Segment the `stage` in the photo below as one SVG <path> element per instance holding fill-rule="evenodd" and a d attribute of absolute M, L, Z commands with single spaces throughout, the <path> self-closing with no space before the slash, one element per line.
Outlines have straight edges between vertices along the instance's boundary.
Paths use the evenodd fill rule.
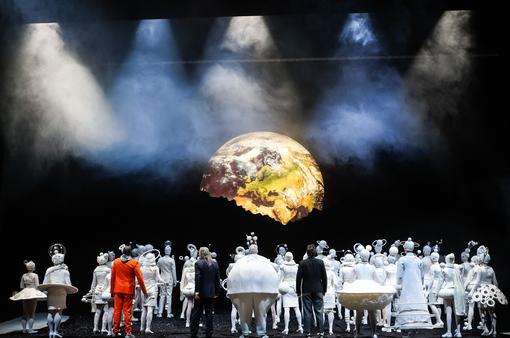
<path fill-rule="evenodd" d="M 185 327 L 185 321 L 178 318 L 173 319 L 161 318 L 154 318 L 152 325 L 153 334 L 141 334 L 139 331 L 139 322 L 133 322 L 134 334 L 138 337 L 190 337 L 189 329 Z M 72 317 L 61 326 L 61 334 L 65 337 L 85 337 L 100 336 L 92 334 L 92 326 L 93 314 L 88 315 L 77 315 Z M 214 315 L 214 332 L 213 337 L 238 337 L 241 333 L 233 334 L 230 331 L 230 313 L 220 313 Z M 403 332 L 399 333 L 395 332 L 390 333 L 382 332 L 378 329 L 378 337 L 415 337 L 419 338 L 438 337 L 445 333 L 446 329 L 422 330 L 407 333 Z M 271 329 L 272 323 L 272 319 L 268 317 L 268 329 L 267 334 L 271 337 L 284 337 L 288 338 L 297 337 L 305 337 L 303 334 L 295 333 L 297 325 L 294 319 L 291 322 L 288 335 L 284 335 L 280 332 L 283 330 L 283 322 L 279 323 L 277 330 Z M 326 334 L 326 337 L 353 337 L 353 334 L 345 332 L 345 325 L 343 320 L 335 319 L 334 331 L 334 335 L 330 336 Z M 47 329 L 42 329 L 36 334 L 30 335 L 18 333 L 13 333 L 0 335 L 0 337 L 47 337 Z M 478 330 L 468 331 L 462 332 L 464 338 L 475 337 L 481 337 Z M 369 337 L 369 331 L 368 326 L 364 326 L 362 333 L 362 337 Z M 204 336 L 205 332 L 201 331 L 198 336 Z M 501 334 L 497 336 L 505 336 Z"/>

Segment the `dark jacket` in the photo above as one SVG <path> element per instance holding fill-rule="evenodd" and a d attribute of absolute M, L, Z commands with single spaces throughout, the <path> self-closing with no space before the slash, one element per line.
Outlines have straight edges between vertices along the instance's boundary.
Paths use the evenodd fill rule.
<path fill-rule="evenodd" d="M 296 289 L 299 294 L 314 293 L 321 293 L 325 294 L 327 289 L 327 277 L 324 263 L 321 259 L 313 258 L 307 258 L 299 263 L 296 279 Z"/>
<path fill-rule="evenodd" d="M 210 266 L 207 259 L 199 259 L 195 264 L 195 292 L 198 292 L 200 298 L 213 298 L 219 295 L 221 285 L 220 284 L 220 280 L 219 269 L 218 265 L 214 260 Z"/>

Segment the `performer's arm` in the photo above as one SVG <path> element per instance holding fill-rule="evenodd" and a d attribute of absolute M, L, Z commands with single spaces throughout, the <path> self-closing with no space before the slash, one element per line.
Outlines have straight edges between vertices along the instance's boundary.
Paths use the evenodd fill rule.
<path fill-rule="evenodd" d="M 136 263 L 135 268 L 135 275 L 138 282 L 141 290 L 145 297 L 147 297 L 147 291 L 145 286 L 143 277 L 141 272 L 140 267 L 138 263 Z"/>
<path fill-rule="evenodd" d="M 321 260 L 321 282 L 324 295 L 327 291 L 327 274 L 326 272 L 324 263 Z"/>
<path fill-rule="evenodd" d="M 482 273 L 481 268 L 480 270 L 476 275 L 476 280 L 473 287 L 468 296 L 470 299 L 474 293 L 478 288 L 481 282 Z"/>
<path fill-rule="evenodd" d="M 493 271 L 492 284 L 496 286 L 497 287 L 498 287 L 498 283 L 496 278 L 496 274 L 494 270 Z"/>
<path fill-rule="evenodd" d="M 171 265 L 171 271 L 173 279 L 172 278 L 173 282 L 173 287 L 175 287 L 177 282 L 176 271 L 176 265 L 174 260 Z"/>
<path fill-rule="evenodd" d="M 215 263 L 216 267 L 215 282 L 215 295 L 216 297 L 220 295 L 219 294 L 221 289 L 221 282 L 219 270 L 219 267 L 217 263 Z"/>
<path fill-rule="evenodd" d="M 199 265 L 197 261 L 195 264 L 195 297 L 198 298 L 199 296 L 199 290 L 202 290 L 202 284 L 203 280 L 202 273 L 200 265 Z"/>
<path fill-rule="evenodd" d="M 157 283 L 165 283 L 165 282 L 162 278 L 160 274 L 160 270 L 159 267 L 156 267 L 156 277 Z"/>
<path fill-rule="evenodd" d="M 299 264 L 296 276 L 296 290 L 298 295 L 301 295 L 302 273 L 302 268 L 301 264 Z"/>
<path fill-rule="evenodd" d="M 116 274 L 115 261 L 112 265 L 111 273 L 110 278 L 110 291 L 112 298 L 114 294 L 115 286 L 114 288 L 116 281 Z"/>
<path fill-rule="evenodd" d="M 186 278 L 185 269 L 184 267 L 182 273 L 181 277 L 180 288 L 181 293 L 184 292 L 184 288 L 186 284 Z"/>
<path fill-rule="evenodd" d="M 24 289 L 25 287 L 24 281 L 23 278 L 24 275 L 22 275 L 20 282 L 20 289 Z"/>
<path fill-rule="evenodd" d="M 35 274 L 35 279 L 34 281 L 36 289 L 39 285 L 39 278 L 37 274 Z"/>
<path fill-rule="evenodd" d="M 93 293 L 97 285 L 97 279 L 96 274 L 97 273 L 93 272 L 93 278 L 90 290 L 91 293 Z"/>

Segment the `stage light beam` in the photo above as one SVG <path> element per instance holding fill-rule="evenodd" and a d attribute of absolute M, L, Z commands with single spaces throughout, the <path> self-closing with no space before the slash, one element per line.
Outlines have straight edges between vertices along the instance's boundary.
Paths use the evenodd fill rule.
<path fill-rule="evenodd" d="M 118 125 L 100 87 L 89 70 L 67 49 L 62 39 L 58 23 L 27 25 L 17 59 L 13 68 L 14 80 L 14 96 L 16 100 L 16 113 L 12 115 L 14 129 L 17 121 L 30 121 L 30 127 L 35 131 L 34 144 L 38 156 L 62 156 L 69 152 L 79 155 L 105 150 L 123 138 L 124 134 Z"/>

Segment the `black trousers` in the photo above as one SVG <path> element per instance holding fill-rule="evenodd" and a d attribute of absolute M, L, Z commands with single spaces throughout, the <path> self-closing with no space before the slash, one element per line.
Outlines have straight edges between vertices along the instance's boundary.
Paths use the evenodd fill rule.
<path fill-rule="evenodd" d="M 316 319 L 317 320 L 318 330 L 320 333 L 324 332 L 323 309 L 323 293 L 305 293 L 302 298 L 303 306 L 304 332 L 307 334 L 311 333 L 311 327 L 313 316 L 314 311 Z"/>
<path fill-rule="evenodd" d="M 206 324 L 206 337 L 211 337 L 213 329 L 213 298 L 201 298 L 199 299 L 195 299 L 194 304 L 191 315 L 191 319 L 190 328 L 192 337 L 197 337 L 199 328 L 199 324 L 202 314 L 205 308 Z"/>

